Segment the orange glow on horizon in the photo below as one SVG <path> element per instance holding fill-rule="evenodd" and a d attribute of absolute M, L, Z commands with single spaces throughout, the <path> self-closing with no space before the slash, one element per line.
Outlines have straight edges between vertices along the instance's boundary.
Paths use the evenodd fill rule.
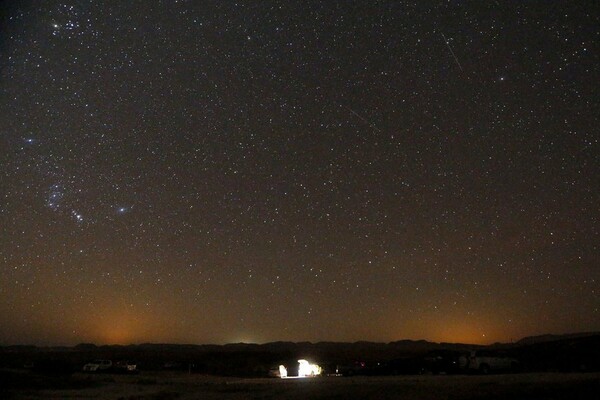
<path fill-rule="evenodd" d="M 154 336 L 159 332 L 149 325 L 148 321 L 133 312 L 124 312 L 105 315 L 100 319 L 90 324 L 89 333 L 98 344 L 106 344 L 111 345 L 116 344 L 123 345 L 147 341 L 146 339 Z"/>
<path fill-rule="evenodd" d="M 491 329 L 487 324 L 478 324 L 456 323 L 449 322 L 447 323 L 442 323 L 437 326 L 430 329 L 430 337 L 432 341 L 439 342 L 455 343 L 476 344 L 484 345 L 499 341 L 505 341 L 502 337 L 502 333 L 495 329 Z"/>

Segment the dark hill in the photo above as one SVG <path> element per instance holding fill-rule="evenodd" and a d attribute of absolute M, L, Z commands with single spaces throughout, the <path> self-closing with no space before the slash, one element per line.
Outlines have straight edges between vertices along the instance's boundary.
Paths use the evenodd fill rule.
<path fill-rule="evenodd" d="M 136 362 L 141 370 L 177 369 L 210 374 L 246 376 L 265 376 L 269 368 L 284 363 L 289 364 L 303 358 L 316 362 L 325 367 L 326 372 L 334 372 L 337 365 L 402 365 L 403 371 L 418 371 L 412 366 L 421 362 L 428 354 L 448 352 L 464 352 L 478 349 L 501 350 L 520 361 L 524 371 L 600 371 L 600 333 L 580 333 L 567 335 L 547 335 L 525 338 L 515 343 L 484 346 L 450 343 L 435 343 L 422 340 L 416 341 L 404 340 L 387 343 L 365 342 L 346 343 L 340 342 L 275 342 L 263 344 L 236 343 L 225 345 L 164 344 L 108 345 L 82 344 L 72 347 L 0 346 L 0 367 L 20 368 L 33 365 L 60 366 L 61 371 L 80 371 L 83 365 L 93 359 L 127 360 Z M 386 373 L 382 370 L 375 373 Z"/>
<path fill-rule="evenodd" d="M 520 345 L 524 345 L 540 343 L 563 340 L 566 339 L 581 338 L 600 335 L 600 332 L 587 332 L 583 333 L 576 333 L 559 335 L 549 334 L 534 336 L 526 337 L 521 339 L 516 343 Z"/>

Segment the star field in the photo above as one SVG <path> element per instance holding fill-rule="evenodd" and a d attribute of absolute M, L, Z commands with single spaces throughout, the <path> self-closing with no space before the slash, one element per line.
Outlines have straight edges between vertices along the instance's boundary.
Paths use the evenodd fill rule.
<path fill-rule="evenodd" d="M 471 2 L 395 1 L 308 2 L 158 1 L 97 2 L 52 0 L 41 2 L 16 1 L 2 7 L 0 38 L 0 344 L 29 343 L 44 344 L 162 342 L 194 343 L 259 342 L 282 340 L 391 341 L 405 338 L 480 343 L 511 340 L 534 334 L 600 330 L 599 140 L 600 8 L 586 1 L 553 4 L 512 1 Z"/>

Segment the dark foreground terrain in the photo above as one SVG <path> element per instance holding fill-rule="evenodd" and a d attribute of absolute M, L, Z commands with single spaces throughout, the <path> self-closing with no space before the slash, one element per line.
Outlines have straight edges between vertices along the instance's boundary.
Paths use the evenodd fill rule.
<path fill-rule="evenodd" d="M 126 400 L 191 399 L 401 399 L 409 400 L 416 399 L 564 399 L 598 399 L 600 392 L 600 373 L 534 373 L 479 376 L 475 375 L 443 375 L 364 377 L 325 377 L 283 380 L 275 378 L 263 378 L 247 379 L 216 377 L 178 372 L 147 372 L 136 375 L 114 375 L 108 374 L 88 375 L 77 373 L 67 377 L 40 375 L 26 371 L 4 370 L 2 374 L 0 397 L 6 399 L 121 399 Z"/>
<path fill-rule="evenodd" d="M 585 333 L 559 336 L 549 335 L 527 338 L 514 343 L 483 346 L 407 340 L 389 343 L 277 342 L 264 344 L 196 345 L 155 344 L 98 346 L 85 344 L 69 347 L 0 346 L 0 399 L 111 399 L 134 400 L 185 399 L 418 399 L 569 399 L 600 399 L 600 333 Z M 290 375 L 297 375 L 298 359 L 306 359 L 321 365 L 325 376 L 305 379 L 266 378 L 281 364 L 289 367 Z M 103 360 L 113 366 L 101 371 L 83 373 L 84 366 L 93 360 Z M 499 366 L 503 361 L 511 361 L 504 369 Z M 123 365 L 134 366 L 134 370 L 123 369 Z M 480 368 L 487 361 L 490 368 Z"/>

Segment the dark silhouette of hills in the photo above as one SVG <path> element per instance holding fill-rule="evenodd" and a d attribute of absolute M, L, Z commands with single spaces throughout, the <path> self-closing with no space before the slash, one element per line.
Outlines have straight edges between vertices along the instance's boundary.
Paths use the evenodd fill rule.
<path fill-rule="evenodd" d="M 309 359 L 325 367 L 325 372 L 335 372 L 336 366 L 359 364 L 369 366 L 379 366 L 371 373 L 390 374 L 382 365 L 396 365 L 395 373 L 418 373 L 416 367 L 428 354 L 446 352 L 465 354 L 469 351 L 479 349 L 500 350 L 520 361 L 523 371 L 600 371 L 600 333 L 577 333 L 564 335 L 543 335 L 524 338 L 515 343 L 495 344 L 489 346 L 455 343 L 436 343 L 423 340 L 403 340 L 387 343 L 361 341 L 352 343 L 336 342 L 274 342 L 262 344 L 236 343 L 223 345 L 165 344 L 148 343 L 125 345 L 99 345 L 84 343 L 72 347 L 0 346 L 0 367 L 21 368 L 25 366 L 35 366 L 52 371 L 79 372 L 84 364 L 94 359 L 128 360 L 136 362 L 141 370 L 152 370 L 171 369 L 210 374 L 244 376 L 265 376 L 270 368 L 279 364 L 294 365 L 299 358 Z"/>
<path fill-rule="evenodd" d="M 584 332 L 582 333 L 577 333 L 557 335 L 549 334 L 534 336 L 527 337 L 523 338 L 516 342 L 518 344 L 531 344 L 548 342 L 561 340 L 566 339 L 582 338 L 587 337 L 600 335 L 600 332 Z"/>

